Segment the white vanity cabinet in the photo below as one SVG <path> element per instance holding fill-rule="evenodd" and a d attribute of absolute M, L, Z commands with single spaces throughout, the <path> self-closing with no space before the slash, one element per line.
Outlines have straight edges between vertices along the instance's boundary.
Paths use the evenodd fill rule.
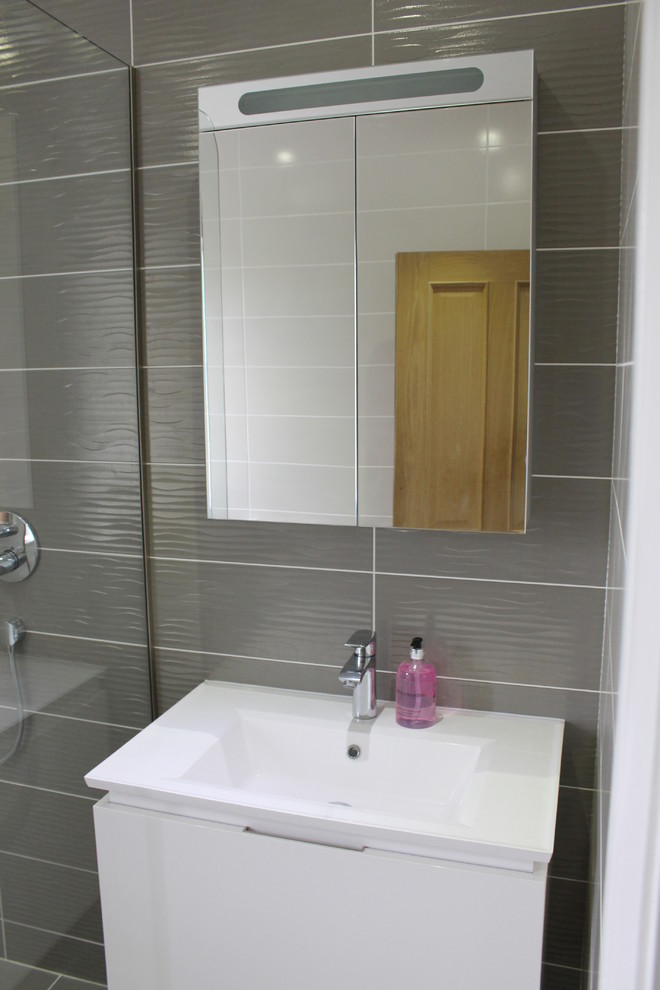
<path fill-rule="evenodd" d="M 110 803 L 106 797 L 94 809 L 110 990 L 384 990 L 424 987 L 452 990 L 535 990 L 539 986 L 547 866 L 521 872 L 367 849 L 359 851 L 258 834 L 235 826 Z"/>
<path fill-rule="evenodd" d="M 416 731 L 397 726 L 392 703 L 380 703 L 376 717 L 362 723 L 352 719 L 350 701 L 344 697 L 207 681 L 195 689 L 86 776 L 89 785 L 109 792 L 94 808 L 109 990 L 408 990 L 414 986 L 445 990 L 539 990 L 547 866 L 553 850 L 563 731 L 561 720 L 443 709 L 434 726 Z"/>

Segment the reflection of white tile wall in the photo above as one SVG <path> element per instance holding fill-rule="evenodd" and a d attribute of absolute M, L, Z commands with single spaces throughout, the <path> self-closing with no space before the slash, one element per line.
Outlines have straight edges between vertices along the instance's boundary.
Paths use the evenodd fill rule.
<path fill-rule="evenodd" d="M 531 108 L 528 103 L 418 111 L 357 118 L 357 226 L 358 240 L 359 520 L 361 524 L 392 525 L 394 430 L 395 258 L 397 252 L 526 249 L 530 246 L 531 160 Z"/>
<path fill-rule="evenodd" d="M 396 252 L 528 248 L 530 243 L 531 109 L 527 103 L 410 112 L 278 125 L 201 135 L 200 158 L 205 214 L 221 219 L 210 232 L 204 229 L 208 421 L 212 458 L 214 516 L 352 524 L 355 504 L 354 325 L 355 139 L 357 143 L 359 502 L 361 524 L 391 525 L 394 445 L 395 259 Z"/>
<path fill-rule="evenodd" d="M 329 121 L 288 124 L 217 133 L 220 161 L 220 208 L 222 240 L 221 287 L 224 334 L 224 384 L 208 391 L 215 413 L 212 430 L 226 430 L 228 517 L 330 523 L 353 523 L 355 499 L 354 336 L 354 128 L 351 118 Z M 225 416 L 215 403 L 223 397 Z"/>

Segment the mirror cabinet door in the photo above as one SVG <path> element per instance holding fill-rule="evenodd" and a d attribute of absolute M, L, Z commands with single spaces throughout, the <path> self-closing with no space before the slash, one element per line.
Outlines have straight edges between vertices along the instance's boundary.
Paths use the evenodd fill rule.
<path fill-rule="evenodd" d="M 532 104 L 526 101 L 418 110 L 262 125 L 200 133 L 209 507 L 211 517 L 333 524 L 524 532 L 527 469 L 530 256 L 532 220 Z"/>

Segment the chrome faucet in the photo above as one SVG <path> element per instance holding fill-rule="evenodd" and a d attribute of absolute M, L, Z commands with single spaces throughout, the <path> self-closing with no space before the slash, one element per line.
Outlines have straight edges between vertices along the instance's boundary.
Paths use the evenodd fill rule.
<path fill-rule="evenodd" d="M 354 651 L 339 675 L 339 679 L 346 688 L 353 690 L 353 717 L 357 719 L 370 719 L 375 717 L 377 713 L 376 702 L 376 633 L 369 630 L 357 630 L 344 645 Z"/>

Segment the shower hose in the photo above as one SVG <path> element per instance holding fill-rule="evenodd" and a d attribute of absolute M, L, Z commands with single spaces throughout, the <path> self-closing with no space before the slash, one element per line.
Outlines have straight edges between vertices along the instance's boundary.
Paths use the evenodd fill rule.
<path fill-rule="evenodd" d="M 16 702 L 16 711 L 18 718 L 18 725 L 14 741 L 8 752 L 0 756 L 0 766 L 4 765 L 17 751 L 21 743 L 24 729 L 24 711 L 22 695 L 16 662 L 15 644 L 21 636 L 15 633 L 16 626 L 10 632 L 8 647 L 8 652 L 11 678 L 14 690 Z"/>

